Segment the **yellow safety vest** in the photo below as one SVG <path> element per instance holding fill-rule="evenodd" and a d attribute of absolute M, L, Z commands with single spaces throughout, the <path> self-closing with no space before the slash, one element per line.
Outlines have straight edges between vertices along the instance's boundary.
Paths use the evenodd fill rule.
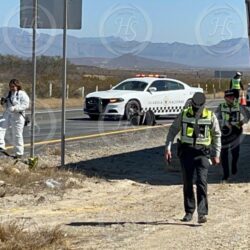
<path fill-rule="evenodd" d="M 235 89 L 240 90 L 240 79 L 232 79 L 232 89 Z"/>
<path fill-rule="evenodd" d="M 205 108 L 202 113 L 202 116 L 198 119 L 195 118 L 194 115 L 192 108 L 190 107 L 191 108 L 184 109 L 182 113 L 182 120 L 181 135 L 180 137 L 181 143 L 185 143 L 193 145 L 195 144 L 198 145 L 210 146 L 212 140 L 211 135 L 212 116 L 212 112 Z M 194 138 L 194 127 L 196 123 L 196 120 L 199 127 L 200 132 L 197 138 Z"/>
<path fill-rule="evenodd" d="M 224 124 L 230 122 L 231 125 L 239 127 L 240 117 L 240 106 L 238 102 L 231 107 L 227 105 L 227 103 L 220 104 L 220 108 L 222 116 L 222 120 L 223 120 L 222 126 L 226 125 Z"/>

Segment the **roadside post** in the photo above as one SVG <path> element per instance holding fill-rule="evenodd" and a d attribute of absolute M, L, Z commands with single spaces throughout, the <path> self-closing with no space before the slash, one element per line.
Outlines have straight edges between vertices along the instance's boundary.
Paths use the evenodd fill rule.
<path fill-rule="evenodd" d="M 81 29 L 82 19 L 82 0 L 20 0 L 20 28 L 33 28 L 33 47 L 32 51 L 33 65 L 33 73 L 32 96 L 32 106 L 31 115 L 32 119 L 31 130 L 31 158 L 34 154 L 34 142 L 35 136 L 34 132 L 35 114 L 35 107 L 36 75 L 36 29 L 63 29 L 63 62 L 62 79 L 63 77 L 61 96 L 62 100 L 61 115 L 61 166 L 65 166 L 65 108 L 66 90 L 67 82 L 66 78 L 67 74 L 67 29 Z"/>
<path fill-rule="evenodd" d="M 69 84 L 67 84 L 66 89 L 66 98 L 68 101 L 69 97 Z"/>
<path fill-rule="evenodd" d="M 213 85 L 213 97 L 215 100 L 216 96 L 216 90 L 214 84 Z"/>
<path fill-rule="evenodd" d="M 83 99 L 85 95 L 85 90 L 84 85 L 81 89 L 81 95 Z"/>
<path fill-rule="evenodd" d="M 49 96 L 51 99 L 53 92 L 53 86 L 52 82 L 49 82 Z"/>

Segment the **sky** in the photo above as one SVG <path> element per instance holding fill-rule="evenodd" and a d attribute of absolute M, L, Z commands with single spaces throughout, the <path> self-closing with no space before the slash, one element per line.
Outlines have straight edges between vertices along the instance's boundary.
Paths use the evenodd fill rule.
<path fill-rule="evenodd" d="M 83 0 L 82 19 L 82 28 L 79 30 L 70 30 L 68 34 L 79 37 L 105 37 L 109 36 L 120 37 L 127 41 L 148 41 L 161 43 L 166 42 L 170 43 L 177 42 L 192 44 L 212 45 L 224 40 L 241 37 L 247 37 L 247 24 L 245 4 L 245 0 Z M 19 20 L 20 0 L 0 0 L 0 27 L 19 27 Z M 63 32 L 60 30 L 48 30 L 42 29 L 37 32 L 45 33 L 58 34 Z M 64 0 L 56 0 L 63 2 Z"/>

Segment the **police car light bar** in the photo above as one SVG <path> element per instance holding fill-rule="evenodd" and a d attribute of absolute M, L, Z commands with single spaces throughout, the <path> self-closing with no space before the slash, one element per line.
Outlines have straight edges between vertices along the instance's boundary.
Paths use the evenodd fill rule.
<path fill-rule="evenodd" d="M 143 74 L 136 74 L 136 77 L 145 77 L 147 75 Z"/>
<path fill-rule="evenodd" d="M 136 74 L 136 77 L 150 77 L 161 78 L 165 78 L 168 76 L 164 75 L 154 74 L 156 75 L 152 74 L 147 75 L 143 74 Z"/>

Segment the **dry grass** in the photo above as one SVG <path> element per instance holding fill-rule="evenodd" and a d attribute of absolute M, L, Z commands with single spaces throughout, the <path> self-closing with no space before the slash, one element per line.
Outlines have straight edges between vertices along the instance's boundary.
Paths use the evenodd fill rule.
<path fill-rule="evenodd" d="M 11 250 L 37 250 L 44 249 L 42 250 L 48 249 L 46 250 L 53 249 L 70 249 L 69 245 L 68 240 L 65 234 L 58 226 L 53 229 L 40 229 L 42 230 L 37 229 L 32 231 L 25 229 L 23 225 L 21 225 L 14 221 L 11 222 L 0 224 L 0 249 Z"/>
<path fill-rule="evenodd" d="M 38 109 L 60 109 L 62 105 L 62 100 L 59 98 L 49 98 L 43 99 L 37 98 L 36 101 L 35 108 Z M 68 107 L 69 108 L 83 108 L 83 99 L 81 98 L 71 98 L 67 100 L 66 101 L 65 105 L 67 110 Z M 5 109 L 0 104 L 0 112 L 3 112 Z M 31 109 L 31 104 L 30 107 Z"/>
<path fill-rule="evenodd" d="M 45 189 L 47 193 L 52 193 L 56 195 L 61 196 L 65 193 L 66 189 L 73 188 L 78 188 L 83 181 L 87 178 L 84 174 L 71 171 L 63 169 L 59 169 L 56 167 L 45 166 L 44 164 L 37 168 L 30 171 L 25 165 L 15 166 L 12 161 L 3 161 L 0 165 L 1 169 L 0 173 L 1 181 L 3 181 L 7 184 L 5 188 L 7 195 L 24 194 L 33 194 L 41 191 L 45 191 Z M 46 183 L 47 180 L 54 180 L 60 184 L 54 188 L 49 187 Z M 69 182 L 69 178 L 74 181 Z"/>
<path fill-rule="evenodd" d="M 57 156 L 61 156 L 61 148 L 59 147 L 55 147 L 51 148 L 51 147 L 46 150 L 46 154 L 51 155 Z"/>
<path fill-rule="evenodd" d="M 63 101 L 59 98 L 46 98 L 42 99 L 38 98 L 36 101 L 36 108 L 39 109 L 49 108 L 50 109 L 61 108 L 62 102 Z M 83 105 L 83 99 L 81 98 L 70 98 L 66 101 L 65 106 L 66 104 L 66 108 L 77 107 L 82 107 Z"/>
<path fill-rule="evenodd" d="M 214 99 L 215 96 L 216 99 L 221 98 L 219 99 L 224 98 L 224 92 L 222 91 L 220 92 L 216 92 L 214 96 L 214 94 L 206 94 L 206 98 L 209 99 Z"/>

